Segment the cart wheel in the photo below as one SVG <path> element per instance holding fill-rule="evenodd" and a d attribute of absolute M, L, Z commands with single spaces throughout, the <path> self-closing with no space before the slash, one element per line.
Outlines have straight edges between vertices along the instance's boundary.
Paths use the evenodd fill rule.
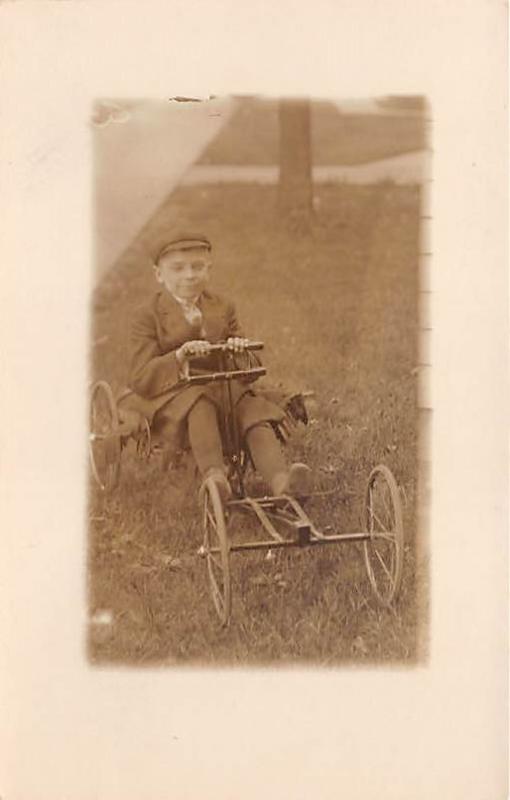
<path fill-rule="evenodd" d="M 203 489 L 203 523 L 204 539 L 202 552 L 206 559 L 213 601 L 216 611 L 223 626 L 228 626 L 231 610 L 231 587 L 229 557 L 229 545 L 223 508 L 217 485 L 211 478 L 205 482 Z"/>
<path fill-rule="evenodd" d="M 95 479 L 102 490 L 110 491 L 117 485 L 120 471 L 121 437 L 116 432 L 119 426 L 118 412 L 111 388 L 106 381 L 98 381 L 92 387 L 90 407 L 90 422 L 89 449 L 92 471 Z"/>
<path fill-rule="evenodd" d="M 364 542 L 364 553 L 367 572 L 373 590 L 379 601 L 388 607 L 396 597 L 399 591 L 402 577 L 404 542 L 404 536 L 401 501 L 397 484 L 391 471 L 384 465 L 379 465 L 370 473 L 365 496 L 365 515 L 366 530 L 369 536 Z"/>

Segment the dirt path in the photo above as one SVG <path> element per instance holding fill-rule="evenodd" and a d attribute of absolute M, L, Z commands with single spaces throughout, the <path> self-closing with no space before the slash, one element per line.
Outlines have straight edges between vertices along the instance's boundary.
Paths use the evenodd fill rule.
<path fill-rule="evenodd" d="M 344 166 L 333 165 L 320 166 L 313 168 L 313 178 L 315 183 L 332 182 L 344 182 L 362 185 L 367 185 L 390 179 L 398 184 L 417 184 L 423 182 L 427 172 L 427 151 L 417 151 L 358 165 Z M 274 184 L 278 181 L 279 169 L 277 165 L 269 166 L 205 165 L 198 164 L 191 167 L 181 180 L 184 185 L 193 185 L 219 183 L 243 183 Z"/>

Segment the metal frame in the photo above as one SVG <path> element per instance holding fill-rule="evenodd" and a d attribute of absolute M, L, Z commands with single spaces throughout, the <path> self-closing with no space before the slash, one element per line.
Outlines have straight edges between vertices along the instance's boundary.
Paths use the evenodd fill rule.
<path fill-rule="evenodd" d="M 228 530 L 228 518 L 234 511 L 255 517 L 265 538 L 244 542 L 228 541 L 228 554 L 253 551 L 311 547 L 352 542 L 364 542 L 366 567 L 372 588 L 379 601 L 388 606 L 396 596 L 400 587 L 403 550 L 403 534 L 401 508 L 396 483 L 392 474 L 384 465 L 377 466 L 369 476 L 369 488 L 377 476 L 383 476 L 392 488 L 396 529 L 378 531 L 374 529 L 375 513 L 371 506 L 369 512 L 370 520 L 365 531 L 347 532 L 326 534 L 318 530 L 305 511 L 300 501 L 313 496 L 326 494 L 324 492 L 310 493 L 297 498 L 289 495 L 253 497 L 246 493 L 244 482 L 244 473 L 247 457 L 243 448 L 235 412 L 231 382 L 235 379 L 261 376 L 266 370 L 259 366 L 246 370 L 237 370 L 234 356 L 226 350 L 225 345 L 218 345 L 220 369 L 218 373 L 189 377 L 189 383 L 207 383 L 211 381 L 222 381 L 224 386 L 224 401 L 222 407 L 222 421 L 226 443 L 226 453 L 231 470 L 236 478 L 235 497 L 224 505 L 225 530 Z M 394 542 L 398 564 L 390 594 L 385 595 L 380 592 L 369 559 L 369 548 L 376 550 L 375 543 L 379 539 Z M 197 554 L 207 560 L 222 555 L 221 547 L 206 546 L 204 541 Z M 219 615 L 222 626 L 228 625 L 230 616 Z M 253 349 L 260 349 L 261 345 L 257 343 Z"/>
<path fill-rule="evenodd" d="M 239 428 L 236 417 L 231 385 L 231 381 L 240 378 L 257 378 L 266 373 L 265 368 L 258 366 L 243 370 L 238 370 L 235 365 L 235 356 L 221 344 L 218 348 L 220 372 L 190 377 L 187 382 L 191 384 L 204 384 L 213 381 L 222 381 L 224 386 L 224 401 L 222 405 L 222 423 L 226 438 L 226 453 L 232 472 L 236 475 L 238 487 L 237 497 L 224 505 L 226 514 L 234 510 L 250 515 L 254 515 L 270 539 L 238 543 L 230 542 L 229 553 L 269 549 L 304 547 L 308 546 L 367 540 L 371 535 L 365 532 L 325 534 L 317 529 L 297 499 L 288 495 L 256 497 L 247 496 L 244 485 L 244 466 L 246 462 L 246 456 L 241 444 Z M 284 537 L 276 527 L 275 523 L 293 533 L 291 538 Z M 262 349 L 262 343 L 252 343 L 249 350 Z M 199 548 L 199 555 L 204 555 L 203 548 Z M 312 497 L 316 493 L 310 493 L 305 497 Z"/>
<path fill-rule="evenodd" d="M 236 552 L 250 550 L 294 548 L 318 545 L 335 544 L 342 542 L 365 541 L 370 538 L 370 534 L 366 532 L 348 532 L 333 534 L 325 534 L 318 530 L 301 505 L 295 498 L 288 495 L 283 495 L 275 497 L 264 497 L 260 498 L 246 497 L 229 501 L 226 505 L 226 511 L 237 510 L 247 514 L 254 514 L 264 530 L 272 538 L 254 542 L 231 543 L 229 552 Z M 287 538 L 280 533 L 273 523 L 278 523 L 292 533 L 292 538 Z M 307 497 L 315 496 L 311 493 Z"/>

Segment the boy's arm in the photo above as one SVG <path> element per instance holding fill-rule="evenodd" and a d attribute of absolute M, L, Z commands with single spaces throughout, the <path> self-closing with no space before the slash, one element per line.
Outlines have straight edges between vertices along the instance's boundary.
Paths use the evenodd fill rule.
<path fill-rule="evenodd" d="M 129 379 L 130 386 L 136 393 L 148 398 L 156 397 L 172 388 L 178 381 L 180 377 L 180 366 L 177 360 L 175 350 L 164 354 L 160 352 L 157 335 L 156 325 L 153 315 L 148 311 L 140 313 L 133 323 L 130 342 L 131 356 Z"/>

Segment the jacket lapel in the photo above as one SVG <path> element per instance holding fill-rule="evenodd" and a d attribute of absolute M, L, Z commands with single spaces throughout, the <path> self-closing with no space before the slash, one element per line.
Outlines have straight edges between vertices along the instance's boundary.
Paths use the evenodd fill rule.
<path fill-rule="evenodd" d="M 198 333 L 194 327 L 185 318 L 181 307 L 172 295 L 165 290 L 158 295 L 157 306 L 157 315 L 161 329 L 160 334 L 161 344 L 164 351 L 172 349 L 193 338 L 198 338 Z"/>

